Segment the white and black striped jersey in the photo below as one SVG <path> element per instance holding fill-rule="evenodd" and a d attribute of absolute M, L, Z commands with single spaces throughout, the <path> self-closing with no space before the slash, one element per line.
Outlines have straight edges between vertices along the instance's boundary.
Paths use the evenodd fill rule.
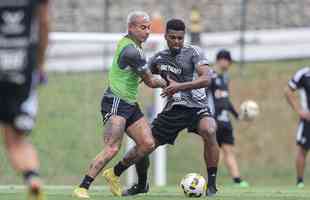
<path fill-rule="evenodd" d="M 159 74 L 166 79 L 167 75 L 172 79 L 178 82 L 189 82 L 195 80 L 198 76 L 197 72 L 196 67 L 202 65 L 207 65 L 208 63 L 207 59 L 199 48 L 195 46 L 190 45 L 188 46 L 184 46 L 178 54 L 173 54 L 169 49 L 163 50 L 159 52 L 153 57 L 149 61 L 148 65 L 152 73 Z M 207 96 L 204 88 L 199 89 L 195 89 L 187 91 L 180 91 L 176 93 L 172 96 L 167 98 L 167 104 L 166 109 L 170 109 L 173 105 L 183 105 L 187 107 L 195 107 L 197 108 L 206 107 L 207 103 Z"/>
<path fill-rule="evenodd" d="M 310 67 L 304 67 L 296 72 L 293 77 L 289 80 L 288 84 L 291 89 L 295 90 L 299 89 L 300 90 L 301 98 L 301 103 L 302 107 L 305 111 L 309 111 L 310 99 Z"/>
<path fill-rule="evenodd" d="M 31 78 L 31 74 L 37 63 L 37 48 L 39 40 L 39 27 L 37 14 L 37 10 L 40 3 L 46 3 L 48 0 L 0 0 L 0 81 L 6 81 L 18 84 L 23 84 L 26 80 Z"/>

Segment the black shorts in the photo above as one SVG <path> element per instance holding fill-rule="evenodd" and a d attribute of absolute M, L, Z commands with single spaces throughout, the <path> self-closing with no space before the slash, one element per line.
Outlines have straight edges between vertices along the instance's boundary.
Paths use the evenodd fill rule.
<path fill-rule="evenodd" d="M 32 129 L 34 127 L 36 114 L 37 114 L 38 104 L 36 92 L 29 84 L 21 85 L 17 85 L 13 83 L 4 82 L 0 82 L 0 122 L 11 126 L 18 131 L 22 133 L 29 133 Z"/>
<path fill-rule="evenodd" d="M 180 131 L 187 128 L 189 132 L 193 132 L 198 133 L 197 127 L 200 120 L 204 117 L 209 117 L 211 116 L 209 108 L 190 108 L 183 106 L 176 105 L 169 110 L 164 110 L 156 117 L 152 123 L 152 133 L 154 137 L 159 143 L 160 145 L 167 144 L 174 144 L 175 141 Z"/>
<path fill-rule="evenodd" d="M 308 150 L 310 149 L 310 122 L 307 122 L 302 120 L 301 122 L 300 120 L 299 126 L 297 132 L 296 140 L 297 144 L 301 146 L 303 149 Z"/>
<path fill-rule="evenodd" d="M 104 96 L 102 99 L 101 104 L 101 111 L 103 119 L 103 124 L 107 123 L 105 122 L 111 117 L 109 116 L 116 115 L 121 116 L 126 119 L 126 129 L 135 122 L 144 116 L 138 104 L 139 103 L 131 104 L 130 104 L 126 102 L 118 97 L 108 97 Z"/>
<path fill-rule="evenodd" d="M 223 144 L 227 144 L 234 145 L 234 141 L 233 128 L 231 123 L 229 122 L 223 122 L 217 121 L 217 131 L 216 133 L 217 137 L 217 141 L 220 147 Z"/>

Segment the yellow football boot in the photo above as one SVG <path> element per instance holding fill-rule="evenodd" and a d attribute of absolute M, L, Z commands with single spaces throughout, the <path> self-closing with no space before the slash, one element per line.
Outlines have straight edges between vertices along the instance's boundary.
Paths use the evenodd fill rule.
<path fill-rule="evenodd" d="M 79 198 L 82 199 L 88 199 L 90 198 L 88 192 L 88 190 L 84 188 L 80 187 L 76 188 L 73 192 L 73 197 Z"/>
<path fill-rule="evenodd" d="M 122 196 L 122 187 L 120 181 L 120 177 L 115 175 L 113 168 L 109 168 L 103 172 L 103 176 L 108 183 L 110 188 L 110 191 L 116 196 Z"/>

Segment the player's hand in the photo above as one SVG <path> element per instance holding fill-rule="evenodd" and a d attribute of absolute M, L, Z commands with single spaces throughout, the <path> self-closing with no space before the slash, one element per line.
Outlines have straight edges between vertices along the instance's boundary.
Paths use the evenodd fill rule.
<path fill-rule="evenodd" d="M 159 81 L 159 86 L 162 88 L 166 88 L 168 86 L 168 82 L 164 79 L 160 78 Z"/>
<path fill-rule="evenodd" d="M 299 111 L 299 115 L 301 119 L 308 121 L 310 121 L 310 112 L 306 111 Z"/>
<path fill-rule="evenodd" d="M 162 93 L 161 94 L 162 97 L 172 96 L 174 94 L 179 91 L 180 87 L 180 83 L 177 82 L 173 80 L 168 76 L 167 75 L 167 79 L 169 84 L 166 88 L 164 88 Z"/>
<path fill-rule="evenodd" d="M 47 74 L 44 70 L 40 69 L 38 69 L 36 73 L 38 84 L 39 85 L 46 85 L 48 82 L 48 78 Z"/>

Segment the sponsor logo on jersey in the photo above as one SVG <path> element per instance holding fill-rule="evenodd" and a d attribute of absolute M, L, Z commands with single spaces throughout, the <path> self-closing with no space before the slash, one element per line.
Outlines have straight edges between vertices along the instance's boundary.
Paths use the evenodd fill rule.
<path fill-rule="evenodd" d="M 1 28 L 1 32 L 7 34 L 20 34 L 25 30 L 25 26 L 22 24 L 22 20 L 23 20 L 25 15 L 23 11 L 5 11 L 4 13 L 3 11 L 1 18 L 2 18 L 4 23 L 2 25 L 0 28 Z"/>
<path fill-rule="evenodd" d="M 160 66 L 160 70 L 163 71 L 168 71 L 178 75 L 182 73 L 182 70 L 179 68 L 177 68 L 173 66 L 166 64 L 161 64 Z"/>

